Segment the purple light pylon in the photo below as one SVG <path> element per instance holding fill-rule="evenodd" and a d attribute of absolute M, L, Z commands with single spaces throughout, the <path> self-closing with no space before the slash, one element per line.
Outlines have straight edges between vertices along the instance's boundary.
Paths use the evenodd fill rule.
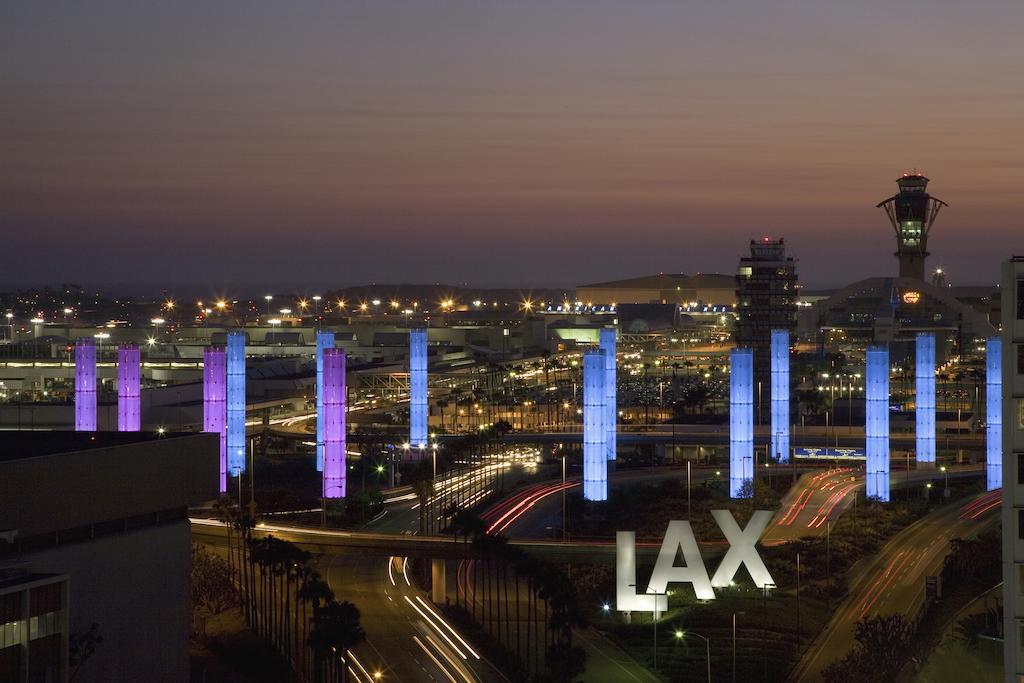
<path fill-rule="evenodd" d="M 227 459 L 226 436 L 227 406 L 227 362 L 225 349 L 220 348 L 206 347 L 203 354 L 204 362 L 203 383 L 204 395 L 204 418 L 203 431 L 219 434 L 219 491 L 224 494 L 227 490 Z"/>
<path fill-rule="evenodd" d="M 325 499 L 338 499 L 346 497 L 346 358 L 344 349 L 328 348 L 323 353 L 324 462 L 322 484 L 322 494 Z"/>
<path fill-rule="evenodd" d="M 118 431 L 125 432 L 139 432 L 141 427 L 140 359 L 140 349 L 135 344 L 124 344 L 119 347 L 118 352 Z"/>
<path fill-rule="evenodd" d="M 96 349 L 93 339 L 80 338 L 76 341 L 75 352 L 75 431 L 96 431 L 97 413 L 96 378 Z"/>

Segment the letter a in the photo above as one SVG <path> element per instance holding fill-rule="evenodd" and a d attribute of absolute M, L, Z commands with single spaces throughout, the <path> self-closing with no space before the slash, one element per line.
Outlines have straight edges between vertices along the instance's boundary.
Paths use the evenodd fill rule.
<path fill-rule="evenodd" d="M 649 593 L 664 593 L 669 582 L 688 582 L 692 584 L 697 598 L 703 600 L 713 600 L 715 595 L 689 522 L 685 521 L 670 521 L 657 560 L 648 589 Z M 677 550 L 681 547 L 686 566 L 674 566 Z"/>
<path fill-rule="evenodd" d="M 713 510 L 711 513 L 725 536 L 730 546 L 713 577 L 712 582 L 715 587 L 724 587 L 730 584 L 741 565 L 745 564 L 754 582 L 760 589 L 766 585 L 775 583 L 756 548 L 756 544 L 764 530 L 768 525 L 774 514 L 770 511 L 761 510 L 754 513 L 746 528 L 741 530 L 730 510 Z"/>

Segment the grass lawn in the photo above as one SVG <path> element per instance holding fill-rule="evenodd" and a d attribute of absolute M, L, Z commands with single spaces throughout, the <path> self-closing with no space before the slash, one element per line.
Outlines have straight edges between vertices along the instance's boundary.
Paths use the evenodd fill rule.
<path fill-rule="evenodd" d="M 981 683 L 997 683 L 1002 680 L 1003 669 L 1002 664 L 1002 643 L 990 640 L 981 640 L 976 650 L 968 650 L 963 641 L 951 639 L 945 641 L 933 652 L 924 668 L 914 678 L 915 683 L 962 683 L 966 681 Z"/>

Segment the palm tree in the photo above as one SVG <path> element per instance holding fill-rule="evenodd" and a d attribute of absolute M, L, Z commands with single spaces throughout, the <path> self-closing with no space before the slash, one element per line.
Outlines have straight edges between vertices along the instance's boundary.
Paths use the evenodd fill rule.
<path fill-rule="evenodd" d="M 310 622 L 308 615 L 307 606 L 312 607 L 314 614 L 321 606 L 334 600 L 334 593 L 328 585 L 315 570 L 309 570 L 304 577 L 297 592 L 297 598 L 302 604 L 302 619 L 303 641 L 308 643 Z M 303 654 L 305 660 L 305 649 Z"/>
<path fill-rule="evenodd" d="M 550 405 L 550 394 L 549 390 L 550 384 L 550 380 L 549 373 L 551 365 L 550 356 L 551 358 L 551 353 L 549 349 L 544 349 L 541 353 L 543 361 L 543 365 L 545 376 L 545 389 L 542 395 L 545 397 L 546 411 L 546 420 L 548 427 L 546 428 L 550 429 L 551 418 Z"/>
<path fill-rule="evenodd" d="M 422 536 L 426 533 L 426 512 L 429 501 L 433 496 L 435 492 L 433 481 L 427 478 L 422 478 L 412 482 L 412 487 L 419 503 L 419 531 Z"/>
<path fill-rule="evenodd" d="M 435 403 L 439 409 L 440 423 L 440 431 L 443 432 L 445 431 L 444 417 L 444 409 L 449 406 L 449 402 L 445 399 L 439 399 L 435 401 Z"/>
<path fill-rule="evenodd" d="M 353 604 L 346 601 L 338 602 L 333 599 L 314 610 L 313 626 L 307 641 L 316 654 L 316 672 L 314 680 L 320 682 L 323 677 L 323 662 L 331 654 L 337 654 L 341 660 L 342 680 L 347 679 L 347 651 L 366 638 L 360 623 L 360 612 Z"/>

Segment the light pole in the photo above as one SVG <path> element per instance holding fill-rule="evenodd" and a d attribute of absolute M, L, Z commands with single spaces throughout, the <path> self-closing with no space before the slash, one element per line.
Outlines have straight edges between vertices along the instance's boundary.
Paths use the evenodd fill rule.
<path fill-rule="evenodd" d="M 271 313 L 271 302 L 273 298 L 273 296 L 269 294 L 264 296 L 265 302 L 266 300 L 267 310 L 268 317 Z"/>
<path fill-rule="evenodd" d="M 689 460 L 687 460 L 687 518 L 689 519 L 691 515 L 691 464 Z"/>
<path fill-rule="evenodd" d="M 732 681 L 735 683 L 736 679 L 736 671 L 737 635 L 737 614 L 746 615 L 744 611 L 736 612 L 734 610 L 732 617 Z"/>
<path fill-rule="evenodd" d="M 566 498 L 566 460 L 567 452 L 563 450 L 562 457 L 562 488 L 561 492 L 562 502 L 562 518 L 563 542 L 567 541 Z"/>
<path fill-rule="evenodd" d="M 706 664 L 707 682 L 710 683 L 711 679 L 710 658 L 710 640 L 709 638 L 695 632 L 689 631 L 676 631 L 675 635 L 677 639 L 682 640 L 688 635 L 692 635 L 701 638 L 706 643 Z"/>
<path fill-rule="evenodd" d="M 242 486 L 241 467 L 235 467 L 234 470 L 237 478 L 238 488 L 238 494 L 237 498 L 238 504 L 239 509 L 241 510 L 242 504 Z"/>
<path fill-rule="evenodd" d="M 946 466 L 941 466 L 940 469 L 944 476 L 945 480 L 944 497 L 948 498 L 950 495 L 950 491 L 948 481 L 948 472 Z"/>

